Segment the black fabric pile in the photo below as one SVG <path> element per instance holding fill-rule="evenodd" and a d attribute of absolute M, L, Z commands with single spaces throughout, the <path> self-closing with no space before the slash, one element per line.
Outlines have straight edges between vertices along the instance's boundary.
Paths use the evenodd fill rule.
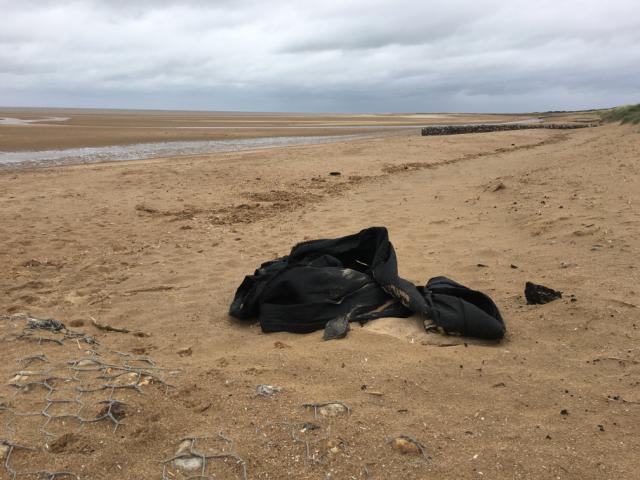
<path fill-rule="evenodd" d="M 286 331 L 303 334 L 325 328 L 325 339 L 343 337 L 347 332 L 350 322 L 365 322 L 382 317 L 407 317 L 415 313 L 426 316 L 425 326 L 427 330 L 436 329 L 445 333 L 491 339 L 501 339 L 505 332 L 505 325 L 498 309 L 490 297 L 481 292 L 472 290 L 444 277 L 431 278 L 423 288 L 399 277 L 395 252 L 385 227 L 372 227 L 355 234 L 335 239 L 313 240 L 297 244 L 289 255 L 262 264 L 253 275 L 247 276 L 237 290 L 230 308 L 230 315 L 241 320 L 258 319 L 264 332 Z"/>

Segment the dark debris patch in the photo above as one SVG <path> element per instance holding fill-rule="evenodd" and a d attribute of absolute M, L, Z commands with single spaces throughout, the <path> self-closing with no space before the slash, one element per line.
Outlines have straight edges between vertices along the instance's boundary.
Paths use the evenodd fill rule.
<path fill-rule="evenodd" d="M 562 292 L 552 289 L 548 287 L 530 282 L 526 282 L 525 287 L 525 295 L 528 305 L 545 304 L 558 299 L 562 298 Z"/>

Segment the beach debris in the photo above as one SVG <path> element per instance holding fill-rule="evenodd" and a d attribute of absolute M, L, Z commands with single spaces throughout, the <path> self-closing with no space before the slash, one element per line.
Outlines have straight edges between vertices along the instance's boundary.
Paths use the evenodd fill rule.
<path fill-rule="evenodd" d="M 530 282 L 526 282 L 525 287 L 525 295 L 528 305 L 539 304 L 545 304 L 563 297 L 562 296 L 562 292 L 554 290 L 548 287 Z"/>
<path fill-rule="evenodd" d="M 140 331 L 132 331 L 126 328 L 114 327 L 108 324 L 98 322 L 94 317 L 90 317 L 93 325 L 98 329 L 107 332 L 119 333 L 132 334 L 137 337 L 149 337 L 150 335 L 144 332 Z"/>
<path fill-rule="evenodd" d="M 308 408 L 314 408 L 314 416 L 317 418 L 318 414 L 324 417 L 336 417 L 344 415 L 351 412 L 351 408 L 344 403 L 340 401 L 332 401 L 334 402 L 319 403 L 315 403 L 303 404 L 303 407 Z"/>
<path fill-rule="evenodd" d="M 52 453 L 56 454 L 65 452 L 82 453 L 86 454 L 91 453 L 95 450 L 90 444 L 81 445 L 83 438 L 77 434 L 68 432 L 57 437 L 50 443 L 46 445 L 47 450 Z"/>
<path fill-rule="evenodd" d="M 421 456 L 428 460 L 429 458 L 426 449 L 422 443 L 412 437 L 405 435 L 400 435 L 390 439 L 387 443 L 395 450 L 404 455 L 410 455 Z"/>
<path fill-rule="evenodd" d="M 133 208 L 138 211 L 150 214 L 158 214 L 159 210 L 153 207 L 151 207 L 145 204 L 138 204 Z"/>
<path fill-rule="evenodd" d="M 464 335 L 487 339 L 499 340 L 504 337 L 506 328 L 499 310 L 489 296 L 441 276 L 432 278 L 422 288 L 398 276 L 397 258 L 385 227 L 369 227 L 355 234 L 332 239 L 307 240 L 294 246 L 290 254 L 264 263 L 240 284 L 229 307 L 229 316 L 243 321 L 258 317 L 263 332 L 279 332 L 308 333 L 321 329 L 325 330 L 324 339 L 342 338 L 348 331 L 348 323 L 357 321 L 362 324 L 374 319 L 389 317 L 406 317 L 413 313 L 418 313 L 450 335 Z M 264 304 L 268 304 L 278 298 L 278 313 L 261 314 Z M 431 294 L 445 294 L 452 299 L 445 302 L 429 300 Z M 425 330 L 430 331 L 431 327 L 425 323 Z"/>
<path fill-rule="evenodd" d="M 177 458 L 173 461 L 173 465 L 178 469 L 187 471 L 200 470 L 203 465 L 203 461 L 202 457 L 192 455 Z"/>
<path fill-rule="evenodd" d="M 221 460 L 226 464 L 228 460 L 233 460 L 241 469 L 240 477 L 247 480 L 247 466 L 245 460 L 235 453 L 226 449 L 233 449 L 233 441 L 224 436 L 222 433 L 218 433 L 216 437 L 187 437 L 180 440 L 178 447 L 174 456 L 162 462 L 163 466 L 162 479 L 167 480 L 173 479 L 179 475 L 175 470 L 190 472 L 200 471 L 198 473 L 188 477 L 193 479 L 218 478 L 215 475 L 211 476 L 207 474 L 208 468 L 214 460 Z M 210 450 L 206 448 L 201 451 L 196 449 L 199 441 L 215 440 L 218 439 L 225 441 L 225 446 L 221 449 Z"/>
<path fill-rule="evenodd" d="M 93 325 L 98 329 L 103 331 L 119 333 L 131 333 L 131 331 L 125 328 L 122 328 L 114 327 L 108 324 L 100 323 L 94 318 L 90 317 Z"/>
<path fill-rule="evenodd" d="M 26 261 L 21 264 L 22 266 L 27 268 L 44 267 L 59 267 L 59 265 L 53 262 L 47 261 L 49 260 L 43 260 L 31 259 Z"/>
<path fill-rule="evenodd" d="M 338 438 L 336 439 L 327 439 L 324 443 L 324 448 L 328 454 L 337 454 L 342 452 L 345 450 L 346 446 L 345 442 L 342 439 Z"/>
<path fill-rule="evenodd" d="M 345 338 L 350 328 L 348 320 L 346 316 L 340 316 L 329 321 L 326 325 L 324 330 L 323 339 L 326 340 Z"/>
<path fill-rule="evenodd" d="M 310 422 L 304 422 L 300 431 L 302 433 L 304 433 L 308 431 L 311 431 L 320 429 L 320 425 Z"/>
<path fill-rule="evenodd" d="M 191 356 L 193 352 L 191 347 L 190 346 L 188 347 L 184 347 L 177 350 L 177 354 L 181 357 Z"/>
<path fill-rule="evenodd" d="M 142 402 L 146 403 L 157 397 L 135 396 L 155 386 L 167 391 L 170 387 L 163 379 L 174 371 L 156 365 L 152 358 L 110 350 L 96 343 L 85 345 L 85 334 L 69 330 L 59 320 L 39 319 L 25 314 L 0 315 L 5 341 L 26 340 L 38 342 L 37 350 L 28 347 L 29 355 L 13 359 L 17 368 L 1 382 L 5 385 L 0 391 L 0 422 L 12 436 L 7 438 L 0 435 L 0 478 L 14 479 L 31 478 L 80 480 L 72 471 L 51 471 L 53 455 L 79 454 L 88 455 L 100 448 L 93 430 L 114 432 L 121 428 L 126 428 L 125 423 L 144 409 Z M 23 446 L 12 442 L 17 433 L 22 438 L 32 438 L 36 444 Z M 11 400 L 4 395 L 8 387 L 15 391 Z M 238 475 L 230 478 L 243 478 Z"/>
<path fill-rule="evenodd" d="M 58 332 L 66 328 L 64 324 L 58 320 L 52 319 L 40 319 L 32 317 L 27 317 L 27 328 L 32 329 L 39 329 L 48 330 L 54 332 Z"/>
<path fill-rule="evenodd" d="M 256 394 L 260 396 L 271 396 L 284 390 L 282 387 L 274 386 L 265 384 L 261 384 L 256 387 Z"/>
<path fill-rule="evenodd" d="M 149 293 L 169 291 L 177 288 L 175 286 L 167 285 L 157 285 L 159 286 L 148 287 L 136 289 L 129 290 L 124 292 L 123 296 L 130 296 L 135 295 L 139 293 Z M 186 288 L 185 286 L 180 288 Z"/>
<path fill-rule="evenodd" d="M 11 447 L 11 446 L 8 442 L 4 440 L 0 440 L 0 461 L 4 461 L 8 457 Z"/>
<path fill-rule="evenodd" d="M 341 174 L 341 172 L 337 171 L 333 171 L 329 172 L 329 175 L 332 176 L 340 176 Z"/>
<path fill-rule="evenodd" d="M 502 182 L 500 181 L 493 187 L 492 191 L 495 192 L 506 189 L 506 185 Z"/>
<path fill-rule="evenodd" d="M 14 314 L 12 315 L 0 315 L 0 320 L 25 321 L 26 323 L 21 333 L 15 336 L 15 339 L 35 341 L 40 344 L 47 342 L 64 345 L 67 340 L 77 342 L 81 342 L 91 345 L 97 345 L 97 341 L 92 337 L 82 332 L 74 331 L 67 328 L 63 322 L 52 318 L 42 319 L 34 317 L 29 314 Z M 40 331 L 46 331 L 46 334 Z"/>
<path fill-rule="evenodd" d="M 127 408 L 125 403 L 114 400 L 105 400 L 98 403 L 105 405 L 99 412 L 96 419 L 100 419 L 107 418 L 111 419 L 116 425 L 120 423 L 120 420 L 124 418 L 127 414 Z"/>

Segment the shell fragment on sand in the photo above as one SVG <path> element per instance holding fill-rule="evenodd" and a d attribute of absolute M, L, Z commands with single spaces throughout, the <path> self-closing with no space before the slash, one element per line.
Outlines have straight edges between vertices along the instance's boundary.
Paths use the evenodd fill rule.
<path fill-rule="evenodd" d="M 313 408 L 315 416 L 318 416 L 318 414 L 324 417 L 336 417 L 340 416 L 345 415 L 351 412 L 350 407 L 343 403 L 339 401 L 335 401 L 333 402 L 304 404 L 303 406 L 307 408 Z"/>
<path fill-rule="evenodd" d="M 282 387 L 279 387 L 265 384 L 261 384 L 256 387 L 256 391 L 257 395 L 262 396 L 271 396 L 284 390 Z"/>

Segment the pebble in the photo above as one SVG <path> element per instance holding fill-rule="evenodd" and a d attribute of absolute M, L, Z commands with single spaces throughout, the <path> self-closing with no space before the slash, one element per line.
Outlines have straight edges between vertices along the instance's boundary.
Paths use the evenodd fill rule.
<path fill-rule="evenodd" d="M 193 456 L 184 457 L 178 458 L 173 461 L 174 466 L 178 469 L 183 470 L 191 471 L 195 470 L 199 470 L 202 468 L 203 462 L 201 457 Z"/>
<path fill-rule="evenodd" d="M 178 350 L 177 349 L 177 354 L 182 357 L 191 356 L 193 352 L 191 347 L 185 347 Z"/>
<path fill-rule="evenodd" d="M 400 436 L 393 438 L 391 442 L 392 448 L 397 451 L 404 455 L 424 455 L 425 449 L 419 442 L 401 434 Z"/>
<path fill-rule="evenodd" d="M 256 387 L 256 391 L 257 395 L 264 396 L 271 396 L 275 394 L 283 391 L 283 387 L 274 386 L 265 384 L 261 384 Z"/>
<path fill-rule="evenodd" d="M 335 417 L 343 415 L 348 413 L 349 409 L 344 405 L 340 403 L 330 403 L 323 405 L 318 408 L 318 412 L 321 416 L 328 417 Z"/>
<path fill-rule="evenodd" d="M 8 455 L 9 455 L 10 447 L 9 445 L 3 442 L 1 443 L 0 444 L 0 460 L 5 461 Z"/>

